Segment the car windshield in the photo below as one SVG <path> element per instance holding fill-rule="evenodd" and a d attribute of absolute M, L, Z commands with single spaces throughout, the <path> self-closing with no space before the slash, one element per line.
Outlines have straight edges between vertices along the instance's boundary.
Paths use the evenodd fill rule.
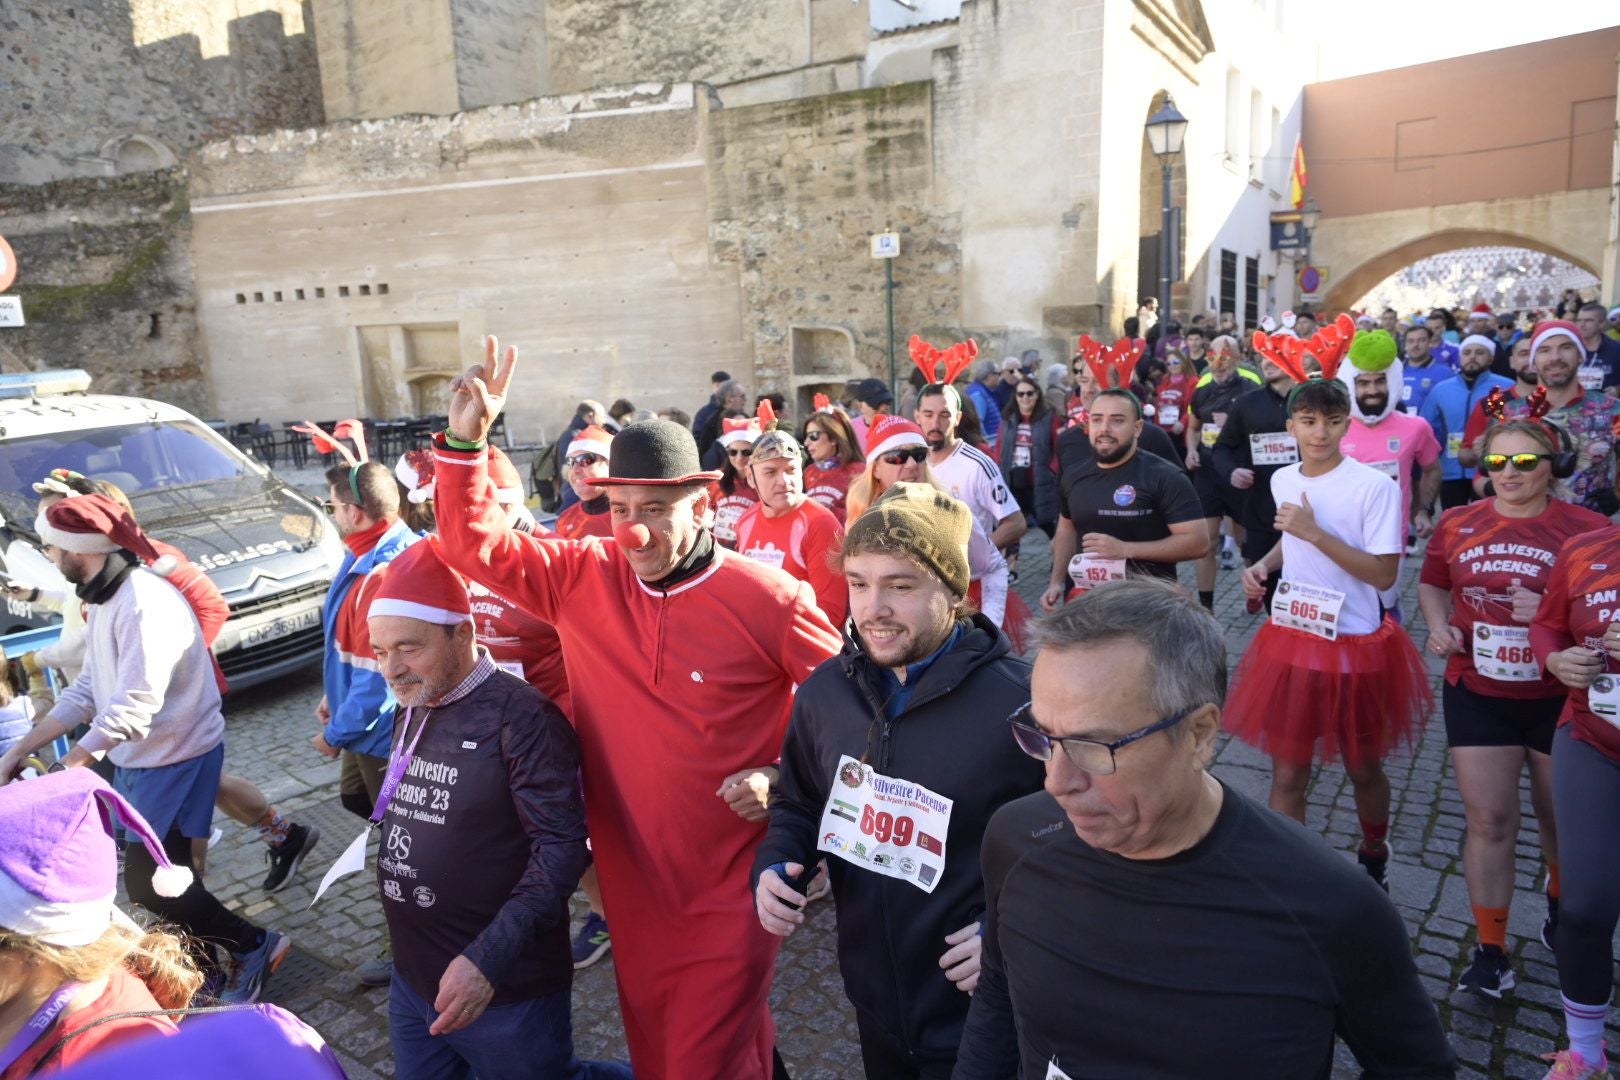
<path fill-rule="evenodd" d="M 191 421 L 169 421 L 44 434 L 0 441 L 0 510 L 7 521 L 29 528 L 35 518 L 37 495 L 31 486 L 55 468 L 66 468 L 118 486 L 138 508 L 152 496 L 182 488 L 204 489 L 211 499 L 229 500 L 262 489 L 263 479 L 244 459 L 230 452 L 213 432 Z"/>

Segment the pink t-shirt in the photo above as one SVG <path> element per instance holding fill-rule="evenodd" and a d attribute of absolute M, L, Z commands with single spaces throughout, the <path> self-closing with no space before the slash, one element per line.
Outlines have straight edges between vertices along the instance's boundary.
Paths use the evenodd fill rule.
<path fill-rule="evenodd" d="M 1384 473 L 1400 483 L 1402 500 L 1403 542 L 1409 538 L 1412 472 L 1413 462 L 1426 467 L 1438 460 L 1441 449 L 1429 423 L 1416 415 L 1394 412 L 1376 425 L 1368 425 L 1353 416 L 1340 446 L 1343 454 Z"/>

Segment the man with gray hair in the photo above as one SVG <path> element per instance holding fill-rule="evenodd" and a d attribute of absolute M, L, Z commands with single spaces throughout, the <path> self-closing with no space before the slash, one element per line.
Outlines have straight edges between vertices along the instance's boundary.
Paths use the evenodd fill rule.
<path fill-rule="evenodd" d="M 981 427 L 987 441 L 992 448 L 997 444 L 1001 423 L 1002 405 L 997 396 L 997 389 L 1002 381 L 1000 371 L 994 359 L 982 358 L 974 362 L 969 372 L 969 381 L 964 395 L 971 400 L 980 417 Z"/>
<path fill-rule="evenodd" d="M 1068 604 L 1038 626 L 1030 703 L 1009 718 L 1013 736 L 1028 754 L 1046 763 L 1045 791 L 1006 804 L 990 821 L 981 850 L 987 902 L 980 976 L 953 1076 L 958 1080 L 1023 1076 L 1331 1076 L 1336 1036 L 1343 1039 L 1369 1077 L 1452 1077 L 1457 1066 L 1434 1007 L 1418 978 L 1403 922 L 1379 886 L 1301 825 L 1238 794 L 1208 772 L 1225 694 L 1226 652 L 1221 625 L 1172 584 L 1137 579 L 1105 584 Z"/>

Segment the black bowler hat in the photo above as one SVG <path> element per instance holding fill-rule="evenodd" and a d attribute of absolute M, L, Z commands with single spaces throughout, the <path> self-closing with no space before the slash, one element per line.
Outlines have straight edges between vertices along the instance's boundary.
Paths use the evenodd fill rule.
<path fill-rule="evenodd" d="M 617 433 L 610 444 L 608 477 L 591 480 L 591 484 L 601 486 L 626 485 L 651 485 L 672 486 L 716 481 L 723 475 L 718 471 L 703 471 L 695 441 L 690 431 L 682 425 L 667 420 L 655 419 L 630 424 Z"/>

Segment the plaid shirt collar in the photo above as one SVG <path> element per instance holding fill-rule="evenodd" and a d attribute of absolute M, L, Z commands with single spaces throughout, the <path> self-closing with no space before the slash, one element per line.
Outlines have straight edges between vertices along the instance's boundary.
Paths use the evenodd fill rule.
<path fill-rule="evenodd" d="M 462 681 L 430 706 L 436 709 L 449 705 L 465 697 L 498 670 L 487 650 L 482 646 L 477 646 L 477 659 L 471 671 Z"/>

